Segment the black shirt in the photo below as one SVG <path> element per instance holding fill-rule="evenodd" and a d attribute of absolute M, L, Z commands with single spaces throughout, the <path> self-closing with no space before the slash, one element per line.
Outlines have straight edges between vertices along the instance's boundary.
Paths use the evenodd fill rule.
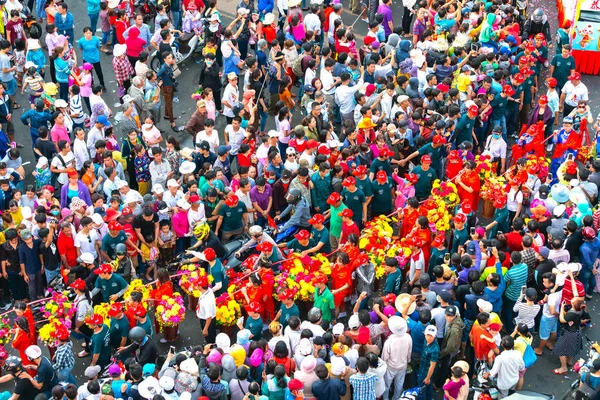
<path fill-rule="evenodd" d="M 19 399 L 34 399 L 38 392 L 29 379 L 23 378 L 19 378 L 15 376 L 14 380 L 15 382 L 15 389 L 14 393 L 19 395 Z"/>
<path fill-rule="evenodd" d="M 35 143 L 34 148 L 40 151 L 42 155 L 51 161 L 57 151 L 56 146 L 52 141 L 48 140 L 43 140 L 39 138 L 38 138 Z"/>
<path fill-rule="evenodd" d="M 13 248 L 8 241 L 0 246 L 0 260 L 7 262 L 6 268 L 7 272 L 11 272 L 20 273 L 20 261 L 18 251 L 18 244 L 17 248 Z"/>
<path fill-rule="evenodd" d="M 142 214 L 136 216 L 133 222 L 133 229 L 140 229 L 142 236 L 145 238 L 150 235 L 154 236 L 155 232 L 155 224 L 158 223 L 158 216 L 155 212 L 151 221 L 147 221 Z"/>
<path fill-rule="evenodd" d="M 206 248 L 212 248 L 215 252 L 218 258 L 222 258 L 226 255 L 226 251 L 223 245 L 213 231 L 210 231 L 208 237 L 200 247 L 200 251 L 202 251 Z"/>
<path fill-rule="evenodd" d="M 47 248 L 44 241 L 40 246 L 40 251 L 44 258 L 44 269 L 51 271 L 55 271 L 59 267 L 60 261 L 60 255 L 54 242 L 51 243 Z"/>

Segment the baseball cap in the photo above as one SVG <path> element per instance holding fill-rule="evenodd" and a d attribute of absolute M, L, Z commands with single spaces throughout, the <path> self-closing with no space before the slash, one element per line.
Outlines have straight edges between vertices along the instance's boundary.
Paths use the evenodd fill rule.
<path fill-rule="evenodd" d="M 424 334 L 426 335 L 430 335 L 436 337 L 437 335 L 437 330 L 436 326 L 432 325 L 428 325 L 425 329 Z"/>
<path fill-rule="evenodd" d="M 96 365 L 94 366 L 90 366 L 85 369 L 84 373 L 85 377 L 89 379 L 90 380 L 94 379 L 101 371 L 102 369 L 100 366 Z"/>
<path fill-rule="evenodd" d="M 448 303 L 451 301 L 452 297 L 451 293 L 450 292 L 446 290 L 443 290 L 439 292 L 438 296 L 443 302 Z"/>
<path fill-rule="evenodd" d="M 105 126 L 111 126 L 111 125 L 107 117 L 103 115 L 97 117 L 97 122 L 104 125 Z"/>
<path fill-rule="evenodd" d="M 223 156 L 224 155 L 231 150 L 231 146 L 220 145 L 217 149 L 217 152 L 219 156 Z"/>
<path fill-rule="evenodd" d="M 445 315 L 450 316 L 456 316 L 457 314 L 457 310 L 456 306 L 448 306 L 445 310 Z"/>
<path fill-rule="evenodd" d="M 541 185 L 538 190 L 539 196 L 540 198 L 544 200 L 547 199 L 550 192 L 549 186 L 547 185 Z"/>

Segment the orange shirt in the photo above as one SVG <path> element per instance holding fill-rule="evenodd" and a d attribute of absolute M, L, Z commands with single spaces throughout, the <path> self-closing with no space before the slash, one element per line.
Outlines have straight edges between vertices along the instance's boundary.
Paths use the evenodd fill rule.
<path fill-rule="evenodd" d="M 483 333 L 487 338 L 492 339 L 492 335 L 484 328 L 479 325 L 473 325 L 471 332 L 471 337 L 475 353 L 475 357 L 478 361 L 486 358 L 489 351 L 494 349 L 497 347 L 495 343 L 480 338 Z"/>

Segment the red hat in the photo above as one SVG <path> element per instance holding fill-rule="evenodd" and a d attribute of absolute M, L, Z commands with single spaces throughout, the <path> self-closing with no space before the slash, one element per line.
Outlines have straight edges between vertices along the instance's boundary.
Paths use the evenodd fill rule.
<path fill-rule="evenodd" d="M 338 214 L 338 215 L 343 217 L 352 218 L 353 216 L 353 211 L 351 209 L 347 208 L 344 209 L 344 210 L 339 213 Z"/>
<path fill-rule="evenodd" d="M 238 196 L 234 194 L 231 194 L 224 202 L 226 206 L 230 207 L 234 207 L 238 204 L 239 200 Z"/>
<path fill-rule="evenodd" d="M 389 293 L 383 297 L 385 303 L 386 302 L 391 304 L 394 304 L 397 296 L 393 293 Z"/>
<path fill-rule="evenodd" d="M 431 163 L 432 161 L 432 160 L 430 156 L 426 154 L 421 157 L 421 163 Z"/>
<path fill-rule="evenodd" d="M 45 187 L 44 185 L 44 189 L 45 189 L 51 192 L 52 193 L 54 193 L 54 187 L 50 185 L 46 185 Z"/>
<path fill-rule="evenodd" d="M 501 329 L 501 324 L 497 323 L 494 323 L 490 324 L 489 327 L 488 327 L 490 331 L 500 331 Z"/>
<path fill-rule="evenodd" d="M 124 229 L 122 225 L 118 222 L 114 220 L 109 223 L 108 224 L 108 229 L 110 230 L 117 231 L 121 231 Z"/>
<path fill-rule="evenodd" d="M 358 344 L 363 345 L 365 345 L 369 343 L 370 339 L 370 331 L 368 327 L 367 327 L 362 326 L 359 330 L 358 337 L 357 335 L 357 340 Z"/>
<path fill-rule="evenodd" d="M 356 180 L 354 177 L 350 176 L 348 177 L 346 177 L 342 183 L 343 186 L 346 187 L 351 186 L 356 184 Z"/>
<path fill-rule="evenodd" d="M 457 222 L 461 223 L 465 223 L 467 219 L 467 217 L 466 215 L 462 213 L 459 213 L 454 216 L 454 221 Z"/>
<path fill-rule="evenodd" d="M 531 55 L 528 58 L 528 62 L 533 63 L 537 61 L 537 58 L 535 56 Z"/>
<path fill-rule="evenodd" d="M 262 309 L 261 303 L 254 301 L 249 304 L 244 306 L 244 307 L 247 312 L 260 313 Z"/>
<path fill-rule="evenodd" d="M 376 38 L 372 36 L 366 36 L 363 41 L 365 46 L 369 46 L 370 45 L 377 40 L 376 39 Z"/>
<path fill-rule="evenodd" d="M 372 84 L 368 84 L 365 91 L 365 95 L 368 97 L 372 95 L 375 91 L 376 89 L 376 85 Z"/>
<path fill-rule="evenodd" d="M 129 308 L 129 311 L 135 316 L 141 317 L 145 317 L 147 313 L 147 312 L 143 305 L 139 304 L 137 305 L 135 305 Z"/>
<path fill-rule="evenodd" d="M 298 379 L 291 379 L 288 383 L 288 387 L 289 391 L 295 391 L 302 390 L 304 387 L 304 383 Z"/>
<path fill-rule="evenodd" d="M 313 139 L 311 139 L 306 142 L 307 148 L 318 148 L 319 144 L 320 143 Z"/>
<path fill-rule="evenodd" d="M 315 276 L 314 281 L 315 284 L 327 284 L 328 280 L 327 276 L 323 274 L 320 274 Z"/>
<path fill-rule="evenodd" d="M 310 234 L 307 230 L 303 229 L 293 236 L 298 240 L 307 240 L 310 238 Z"/>
<path fill-rule="evenodd" d="M 84 322 L 88 325 L 101 325 L 104 323 L 104 319 L 101 315 L 97 314 L 92 314 L 92 315 L 87 318 L 86 318 Z"/>
<path fill-rule="evenodd" d="M 212 248 L 209 247 L 204 249 L 203 254 L 206 261 L 212 261 L 216 259 L 217 257 L 215 250 Z"/>
<path fill-rule="evenodd" d="M 323 223 L 325 220 L 324 216 L 321 214 L 318 213 L 314 215 L 308 221 L 309 224 L 313 225 L 319 223 Z"/>
<path fill-rule="evenodd" d="M 376 180 L 379 181 L 383 181 L 383 182 L 387 181 L 387 177 L 388 179 L 386 172 L 382 170 L 381 170 L 377 172 L 376 176 Z"/>
<path fill-rule="evenodd" d="M 291 289 L 287 288 L 286 288 L 283 292 L 279 294 L 279 298 L 280 300 L 293 299 L 295 295 L 293 291 Z"/>
<path fill-rule="evenodd" d="M 67 173 L 67 174 L 69 178 L 72 177 L 78 177 L 78 172 L 74 169 L 69 169 Z"/>
<path fill-rule="evenodd" d="M 504 85 L 503 88 L 502 92 L 508 96 L 511 96 L 515 94 L 516 92 L 512 86 L 508 85 Z"/>
<path fill-rule="evenodd" d="M 332 193 L 331 193 L 327 200 L 327 203 L 331 205 L 333 205 L 337 203 L 341 200 L 341 197 L 339 193 L 335 192 L 334 192 Z"/>
<path fill-rule="evenodd" d="M 367 264 L 370 260 L 368 255 L 364 253 L 361 253 L 356 259 L 356 264 L 354 264 L 359 266 Z"/>
<path fill-rule="evenodd" d="M 451 150 L 448 154 L 447 158 L 450 160 L 455 160 L 460 158 L 460 154 L 459 154 L 458 150 Z"/>
<path fill-rule="evenodd" d="M 572 23 L 570 20 L 568 20 L 563 24 L 563 28 L 565 29 L 569 29 L 571 27 Z"/>
<path fill-rule="evenodd" d="M 461 207 L 462 210 L 464 214 L 468 215 L 469 214 L 473 211 L 473 207 L 471 203 L 469 202 L 464 202 Z"/>
<path fill-rule="evenodd" d="M 418 183 L 418 177 L 416 174 L 412 173 L 408 173 L 406 174 L 405 175 L 405 179 L 409 182 L 413 184 L 415 184 L 417 181 Z"/>
<path fill-rule="evenodd" d="M 545 35 L 543 33 L 539 33 L 535 35 L 535 39 L 545 40 Z"/>
<path fill-rule="evenodd" d="M 441 246 L 445 243 L 445 239 L 444 235 L 438 234 L 432 242 L 432 247 L 436 248 Z"/>
<path fill-rule="evenodd" d="M 66 341 L 69 338 L 70 334 L 69 330 L 65 326 L 61 324 L 62 325 L 59 325 L 55 331 L 51 332 L 51 336 L 52 336 L 62 341 Z"/>
<path fill-rule="evenodd" d="M 103 274 L 108 274 L 113 272 L 113 270 L 111 264 L 105 263 L 103 264 L 101 264 L 95 271 L 94 269 L 94 273 L 98 275 Z"/>
<path fill-rule="evenodd" d="M 77 278 L 73 283 L 69 285 L 69 287 L 75 289 L 83 291 L 86 287 L 86 284 L 84 280 L 80 278 Z"/>
<path fill-rule="evenodd" d="M 121 213 L 123 216 L 127 216 L 132 214 L 133 212 L 131 208 L 127 206 L 126 206 L 122 209 Z"/>
<path fill-rule="evenodd" d="M 440 135 L 434 135 L 432 139 L 433 144 L 444 144 L 447 142 L 446 138 Z"/>
<path fill-rule="evenodd" d="M 194 194 L 189 197 L 189 202 L 190 204 L 198 202 L 201 199 L 199 195 Z"/>
<path fill-rule="evenodd" d="M 569 75 L 568 80 L 581 80 L 581 76 L 580 73 L 576 72 L 573 72 L 573 73 Z"/>
<path fill-rule="evenodd" d="M 123 308 L 122 303 L 118 302 L 114 303 L 113 303 L 108 311 L 108 315 L 111 317 L 114 317 L 123 311 Z"/>
<path fill-rule="evenodd" d="M 546 79 L 546 82 L 549 87 L 554 88 L 558 85 L 557 79 L 553 77 L 550 77 Z"/>
<path fill-rule="evenodd" d="M 493 206 L 496 208 L 504 208 L 507 202 L 507 200 L 506 196 L 498 196 L 494 201 Z"/>
<path fill-rule="evenodd" d="M 368 170 L 367 169 L 365 165 L 358 165 L 354 170 L 352 174 L 355 176 L 360 176 L 366 174 Z"/>
<path fill-rule="evenodd" d="M 273 243 L 272 243 L 268 241 L 263 241 L 256 246 L 256 250 L 262 252 L 270 252 L 273 248 L 274 247 Z"/>
<path fill-rule="evenodd" d="M 542 105 L 548 104 L 548 97 L 546 95 L 542 95 L 538 100 L 539 105 L 540 104 L 544 104 Z"/>
<path fill-rule="evenodd" d="M 318 149 L 317 153 L 320 154 L 325 155 L 327 156 L 331 154 L 331 151 L 328 146 L 324 145 L 322 145 L 318 147 Z"/>
<path fill-rule="evenodd" d="M 478 114 L 479 110 L 478 106 L 476 105 L 472 105 L 468 108 L 468 112 L 472 114 Z"/>
<path fill-rule="evenodd" d="M 379 157 L 384 157 L 393 156 L 394 154 L 394 152 L 386 147 L 379 151 Z"/>
<path fill-rule="evenodd" d="M 526 56 L 521 56 L 518 61 L 519 64 L 524 64 L 528 62 L 528 57 Z"/>
<path fill-rule="evenodd" d="M 209 286 L 208 277 L 208 275 L 204 274 L 205 275 L 200 275 L 198 279 L 198 285 L 201 287 L 205 288 Z"/>
<path fill-rule="evenodd" d="M 530 75 L 534 74 L 534 71 L 531 69 L 527 67 L 520 69 L 520 73 L 523 75 Z"/>
<path fill-rule="evenodd" d="M 526 50 L 530 51 L 534 51 L 536 47 L 535 46 L 533 43 L 529 42 L 526 46 Z"/>
<path fill-rule="evenodd" d="M 104 221 L 108 223 L 109 222 L 116 220 L 121 214 L 121 213 L 111 208 L 109 208 L 106 210 L 106 214 L 104 218 Z"/>
<path fill-rule="evenodd" d="M 420 238 L 416 237 L 412 236 L 414 237 L 410 237 L 406 242 L 408 246 L 419 247 L 423 246 L 422 245 L 422 241 Z"/>

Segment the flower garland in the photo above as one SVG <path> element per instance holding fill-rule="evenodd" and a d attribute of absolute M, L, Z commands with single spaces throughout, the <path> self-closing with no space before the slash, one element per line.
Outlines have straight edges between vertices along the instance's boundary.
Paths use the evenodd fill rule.
<path fill-rule="evenodd" d="M 216 299 L 216 321 L 218 325 L 229 327 L 235 325 L 237 321 L 242 315 L 240 304 L 231 297 L 229 293 L 224 293 Z"/>
<path fill-rule="evenodd" d="M 58 347 L 58 340 L 54 335 L 62 324 L 58 319 L 52 319 L 41 327 L 38 332 L 39 337 L 46 346 L 51 347 Z"/>
<path fill-rule="evenodd" d="M 163 296 L 156 308 L 155 317 L 161 327 L 174 327 L 181 323 L 185 319 L 186 311 L 182 295 L 178 293 L 174 293 L 171 297 L 167 296 Z"/>
<path fill-rule="evenodd" d="M 102 303 L 93 307 L 93 313 L 102 316 L 104 320 L 104 324 L 110 327 L 110 322 L 111 318 L 108 314 L 109 311 L 111 306 L 111 303 Z"/>
<path fill-rule="evenodd" d="M 10 332 L 12 328 L 10 324 L 10 321 L 6 318 L 4 317 L 0 319 L 0 346 L 3 346 L 7 344 L 12 341 L 12 338 Z"/>
<path fill-rule="evenodd" d="M 199 278 L 207 275 L 206 271 L 197 264 L 186 264 L 181 267 L 180 270 L 183 274 L 180 278 L 179 285 L 184 292 L 190 296 L 198 298 L 201 296 L 200 288 L 198 282 L 199 282 Z M 211 285 L 214 280 L 213 275 L 208 275 L 208 280 Z"/>
<path fill-rule="evenodd" d="M 481 198 L 488 201 L 493 201 L 497 198 L 501 197 L 506 196 L 506 179 L 502 176 L 492 176 L 484 182 L 482 186 L 481 185 L 480 196 Z"/>
<path fill-rule="evenodd" d="M 0 345 L 0 366 L 4 365 L 4 363 L 8 357 L 9 355 L 7 351 L 6 350 L 4 345 Z"/>

